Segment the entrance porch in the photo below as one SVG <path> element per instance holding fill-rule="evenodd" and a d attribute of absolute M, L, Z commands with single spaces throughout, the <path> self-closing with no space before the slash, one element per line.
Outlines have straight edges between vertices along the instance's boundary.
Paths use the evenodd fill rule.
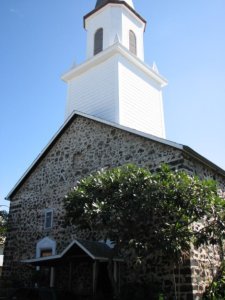
<path fill-rule="evenodd" d="M 106 244 L 101 242 L 78 240 L 78 239 L 71 242 L 69 246 L 65 248 L 61 254 L 31 259 L 24 260 L 21 262 L 38 267 L 36 272 L 43 275 L 43 278 L 36 285 L 66 290 L 71 291 L 77 295 L 89 298 L 90 296 L 100 295 L 109 300 L 115 290 L 119 292 L 120 284 L 120 265 L 123 260 L 115 255 L 115 251 Z"/>

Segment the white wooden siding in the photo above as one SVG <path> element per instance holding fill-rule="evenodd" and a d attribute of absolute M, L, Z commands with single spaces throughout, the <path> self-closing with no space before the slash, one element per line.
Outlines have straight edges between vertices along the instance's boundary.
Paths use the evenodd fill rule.
<path fill-rule="evenodd" d="M 122 125 L 155 135 L 160 137 L 165 138 L 164 119 L 163 112 L 162 99 L 162 95 L 161 88 L 154 83 L 151 79 L 142 72 L 128 62 L 122 57 L 119 64 L 119 91 L 120 99 L 119 110 L 120 114 L 119 119 L 119 123 Z"/>
<path fill-rule="evenodd" d="M 144 60 L 144 54 L 143 37 L 144 33 L 145 23 L 135 16 L 136 15 L 123 5 L 111 4 L 104 7 L 99 11 L 87 18 L 85 22 L 85 27 L 87 31 L 87 59 L 91 58 L 94 54 L 94 34 L 99 28 L 103 28 L 103 51 L 115 43 L 116 36 L 122 45 L 129 49 L 129 30 L 131 30 L 135 33 L 137 40 L 137 56 L 142 60 Z"/>
<path fill-rule="evenodd" d="M 115 62 L 115 58 L 112 58 L 92 68 L 73 79 L 69 84 L 68 97 L 66 112 L 66 118 L 75 110 L 76 110 L 95 116 L 114 122 L 119 122 L 116 118 L 118 115 L 117 106 L 118 108 L 118 89 L 117 78 L 116 74 L 118 73 L 117 69 L 117 65 Z"/>

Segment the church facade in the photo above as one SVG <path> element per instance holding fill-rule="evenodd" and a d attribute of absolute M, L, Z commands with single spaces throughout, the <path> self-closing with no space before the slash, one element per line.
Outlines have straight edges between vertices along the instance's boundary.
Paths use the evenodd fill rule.
<path fill-rule="evenodd" d="M 109 263 L 112 264 L 114 280 L 119 286 L 132 275 L 132 270 L 126 270 L 122 258 L 113 255 L 113 249 L 107 244 L 89 239 L 88 232 L 64 226 L 63 198 L 75 186 L 77 181 L 103 168 L 110 168 L 128 163 L 132 163 L 155 170 L 163 163 L 167 163 L 174 169 L 181 169 L 204 178 L 213 178 L 218 182 L 222 190 L 225 191 L 225 171 L 220 168 L 188 147 L 166 140 L 163 111 L 162 88 L 168 83 L 158 72 L 156 67 L 150 68 L 144 64 L 144 48 L 143 37 L 146 21 L 136 12 L 132 1 L 108 1 L 98 0 L 95 9 L 84 17 L 84 26 L 87 31 L 87 61 L 63 75 L 63 79 L 68 85 L 68 96 L 66 108 L 66 121 L 61 128 L 11 191 L 7 197 L 10 201 L 9 230 L 5 247 L 5 257 L 3 274 L 5 278 L 19 278 L 22 284 L 30 286 L 36 284 L 35 270 L 43 270 L 43 284 L 72 291 L 78 295 L 89 296 L 100 291 L 106 295 L 110 290 L 110 282 L 107 271 Z M 212 278 L 215 267 L 219 265 L 220 261 L 217 249 L 193 249 L 176 278 L 180 299 L 199 299 Z M 174 296 L 173 275 L 164 263 L 161 269 L 156 271 L 156 276 L 163 284 L 165 290 L 170 297 Z"/>

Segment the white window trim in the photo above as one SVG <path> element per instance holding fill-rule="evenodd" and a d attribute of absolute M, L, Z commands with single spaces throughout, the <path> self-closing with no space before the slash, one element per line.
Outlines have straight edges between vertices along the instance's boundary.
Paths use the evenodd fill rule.
<path fill-rule="evenodd" d="M 56 253 L 56 244 L 55 240 L 52 239 L 48 237 L 45 237 L 36 244 L 36 258 L 39 258 L 41 255 L 41 251 L 47 249 L 51 249 L 52 251 L 52 255 L 55 255 Z"/>
<path fill-rule="evenodd" d="M 137 55 L 137 37 L 134 31 L 133 30 L 129 30 L 129 50 L 132 54 Z"/>

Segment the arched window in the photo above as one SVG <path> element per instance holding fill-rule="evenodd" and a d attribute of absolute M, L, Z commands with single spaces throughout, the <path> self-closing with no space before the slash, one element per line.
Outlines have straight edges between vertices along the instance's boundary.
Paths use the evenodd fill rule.
<path fill-rule="evenodd" d="M 103 49 L 103 28 L 101 28 L 97 30 L 94 37 L 94 55 L 95 55 L 102 51 Z"/>
<path fill-rule="evenodd" d="M 131 30 L 129 32 L 129 49 L 132 53 L 136 55 L 137 53 L 136 37 L 135 33 Z"/>

